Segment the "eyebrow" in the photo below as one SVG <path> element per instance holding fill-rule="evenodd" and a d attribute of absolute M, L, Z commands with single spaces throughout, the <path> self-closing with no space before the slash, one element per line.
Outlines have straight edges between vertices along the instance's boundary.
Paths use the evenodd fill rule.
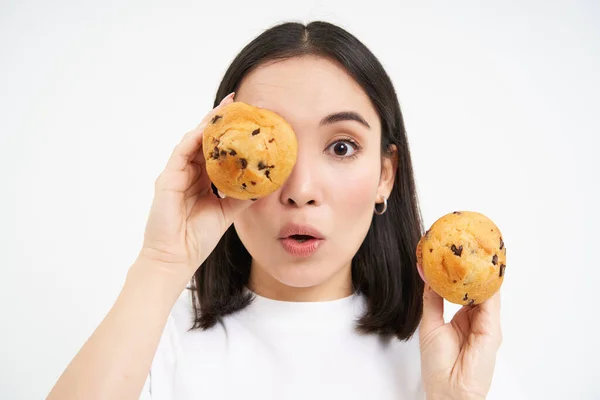
<path fill-rule="evenodd" d="M 342 112 L 338 112 L 330 114 L 325 117 L 321 120 L 320 125 L 325 125 L 343 121 L 355 121 L 361 124 L 370 129 L 370 125 L 367 122 L 362 116 L 355 112 L 351 111 L 344 111 Z"/>

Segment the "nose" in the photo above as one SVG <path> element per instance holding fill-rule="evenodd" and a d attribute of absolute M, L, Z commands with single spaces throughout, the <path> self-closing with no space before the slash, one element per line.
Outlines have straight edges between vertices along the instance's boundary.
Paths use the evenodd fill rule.
<path fill-rule="evenodd" d="M 318 168 L 317 163 L 310 159 L 310 156 L 301 152 L 299 146 L 296 163 L 289 177 L 282 187 L 280 194 L 280 201 L 283 205 L 301 207 L 308 205 L 316 206 L 322 204 L 322 195 L 318 180 Z"/>

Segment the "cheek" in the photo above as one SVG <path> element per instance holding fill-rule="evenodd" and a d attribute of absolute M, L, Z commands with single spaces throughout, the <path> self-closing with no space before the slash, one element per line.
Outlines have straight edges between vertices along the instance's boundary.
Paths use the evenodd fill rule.
<path fill-rule="evenodd" d="M 272 201 L 278 201 L 272 196 L 259 200 L 241 213 L 238 216 L 234 222 L 235 229 L 247 248 L 256 247 L 257 244 L 266 242 L 264 239 L 265 235 L 270 235 L 272 230 L 272 225 L 278 223 L 272 211 L 273 207 Z"/>
<path fill-rule="evenodd" d="M 379 182 L 379 166 L 374 168 L 372 163 L 362 163 L 362 164 L 348 170 L 344 175 L 343 179 L 333 179 L 331 184 L 332 192 L 336 198 L 335 203 L 337 208 L 347 211 L 352 215 L 358 214 L 363 215 L 372 211 L 376 197 L 376 193 Z"/>
<path fill-rule="evenodd" d="M 373 210 L 379 179 L 380 166 L 375 162 L 371 161 L 367 163 L 361 163 L 339 175 L 344 178 L 331 180 L 331 202 L 333 218 L 333 224 L 335 231 L 335 239 L 332 243 L 332 250 L 337 258 L 351 259 L 353 255 L 358 249 L 368 231 L 370 225 L 373 218 Z"/>

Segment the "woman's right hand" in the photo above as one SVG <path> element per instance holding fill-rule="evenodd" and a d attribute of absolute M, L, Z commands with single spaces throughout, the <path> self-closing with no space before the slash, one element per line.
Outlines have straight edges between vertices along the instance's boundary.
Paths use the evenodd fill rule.
<path fill-rule="evenodd" d="M 143 245 L 136 261 L 129 269 L 124 287 L 112 308 L 63 373 L 49 394 L 48 399 L 73 399 L 138 398 L 144 383 L 173 305 L 197 269 L 210 253 L 238 214 L 253 202 L 230 198 L 220 199 L 212 193 L 211 184 L 206 172 L 202 148 L 203 129 L 223 106 L 234 101 L 232 93 L 224 99 L 219 106 L 207 115 L 197 128 L 187 133 L 174 150 L 164 170 L 156 180 L 154 198 L 146 225 Z"/>
<path fill-rule="evenodd" d="M 244 201 L 231 198 L 220 199 L 213 194 L 210 181 L 206 171 L 202 147 L 203 130 L 223 106 L 233 102 L 233 92 L 223 99 L 219 106 L 212 110 L 195 129 L 187 133 L 175 148 L 164 170 L 155 181 L 155 193 L 145 230 L 143 245 L 138 257 L 145 264 L 149 263 L 170 274 L 175 274 L 184 278 L 190 279 L 200 265 L 213 250 L 224 233 L 232 223 L 237 214 L 253 203 L 249 200 Z"/>

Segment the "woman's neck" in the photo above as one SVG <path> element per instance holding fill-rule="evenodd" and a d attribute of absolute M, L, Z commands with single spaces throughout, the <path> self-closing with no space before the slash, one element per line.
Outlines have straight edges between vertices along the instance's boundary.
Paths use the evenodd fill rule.
<path fill-rule="evenodd" d="M 347 297 L 353 293 L 351 273 L 351 265 L 349 264 L 340 269 L 337 273 L 316 285 L 299 287 L 288 285 L 280 281 L 269 274 L 260 266 L 253 261 L 251 267 L 250 277 L 247 287 L 253 292 L 263 297 L 275 300 L 297 302 L 314 302 L 335 300 Z"/>

